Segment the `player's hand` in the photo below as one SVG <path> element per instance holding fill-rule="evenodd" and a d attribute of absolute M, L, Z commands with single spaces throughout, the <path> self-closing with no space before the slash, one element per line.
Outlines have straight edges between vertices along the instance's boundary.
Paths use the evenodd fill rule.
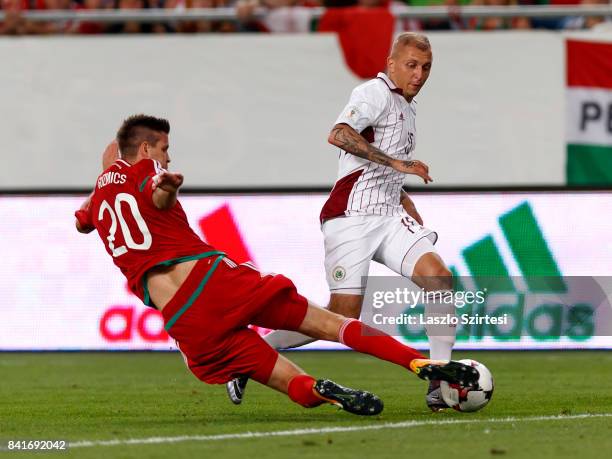
<path fill-rule="evenodd" d="M 418 160 L 412 160 L 408 161 L 400 160 L 396 160 L 392 165 L 393 169 L 394 169 L 405 174 L 417 175 L 423 179 L 425 184 L 434 181 L 429 175 L 429 167 L 424 163 Z"/>
<path fill-rule="evenodd" d="M 167 171 L 164 171 L 159 174 L 153 177 L 152 186 L 152 190 L 160 189 L 171 193 L 177 191 L 179 187 L 183 184 L 183 175 L 179 173 L 175 173 Z"/>
<path fill-rule="evenodd" d="M 92 221 L 91 210 L 91 202 L 92 192 L 81 205 L 79 210 L 75 212 L 76 221 L 75 224 L 77 230 L 81 233 L 86 234 L 92 232 L 95 228 Z"/>

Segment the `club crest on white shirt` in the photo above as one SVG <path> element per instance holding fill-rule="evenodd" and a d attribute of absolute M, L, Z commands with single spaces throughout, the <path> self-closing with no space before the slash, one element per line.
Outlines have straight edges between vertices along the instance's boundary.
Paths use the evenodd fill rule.
<path fill-rule="evenodd" d="M 339 281 L 343 280 L 346 276 L 346 271 L 344 267 L 340 266 L 333 267 L 332 274 L 335 281 Z"/>

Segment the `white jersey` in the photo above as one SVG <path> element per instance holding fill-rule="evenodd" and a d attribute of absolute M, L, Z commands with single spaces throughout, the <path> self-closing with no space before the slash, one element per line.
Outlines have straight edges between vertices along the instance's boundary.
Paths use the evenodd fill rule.
<path fill-rule="evenodd" d="M 349 125 L 363 136 L 373 145 L 392 157 L 403 160 L 410 159 L 414 150 L 416 137 L 415 119 L 416 113 L 414 100 L 409 103 L 403 96 L 402 91 L 393 84 L 386 74 L 380 72 L 377 77 L 355 88 L 352 93 L 348 104 L 338 118 L 336 124 L 343 123 Z M 321 213 L 321 222 L 340 216 L 370 215 L 403 216 L 407 215 L 400 203 L 400 192 L 406 175 L 391 168 L 361 158 L 341 150 L 339 156 L 339 169 L 338 178 Z"/>

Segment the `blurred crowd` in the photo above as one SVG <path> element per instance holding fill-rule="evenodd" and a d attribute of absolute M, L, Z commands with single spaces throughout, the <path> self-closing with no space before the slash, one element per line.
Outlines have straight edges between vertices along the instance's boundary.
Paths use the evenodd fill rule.
<path fill-rule="evenodd" d="M 184 33 L 235 32 L 301 33 L 327 29 L 320 27 L 324 18 L 315 18 L 313 7 L 322 7 L 344 10 L 346 16 L 352 14 L 364 17 L 371 14 L 373 19 L 383 10 L 392 14 L 405 6 L 466 5 L 496 6 L 545 4 L 560 5 L 586 4 L 591 5 L 608 5 L 612 0 L 301 0 L 0 0 L 1 9 L 5 14 L 4 20 L 0 22 L 0 35 L 48 34 Z M 29 10 L 132 10 L 155 8 L 183 11 L 193 8 L 235 7 L 238 21 L 205 20 L 156 23 L 150 24 L 134 22 L 127 22 L 110 24 L 93 22 L 73 21 L 36 22 L 25 19 L 22 12 Z M 572 17 L 556 19 L 505 18 L 467 19 L 457 14 L 442 20 L 395 19 L 395 31 L 422 30 L 484 30 L 529 29 L 576 30 L 597 28 L 612 30 L 612 17 Z M 254 13 L 262 9 L 266 14 L 257 18 Z"/>

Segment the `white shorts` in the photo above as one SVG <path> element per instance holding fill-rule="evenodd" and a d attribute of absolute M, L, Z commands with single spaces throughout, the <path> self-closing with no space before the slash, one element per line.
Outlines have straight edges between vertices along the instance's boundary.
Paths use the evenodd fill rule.
<path fill-rule="evenodd" d="M 368 274 L 371 260 L 381 263 L 402 276 L 411 277 L 416 263 L 421 256 L 429 252 L 436 252 L 434 246 L 438 236 L 435 232 L 418 224 L 415 220 L 408 216 L 350 216 L 331 219 L 323 224 L 322 229 L 324 236 L 326 276 L 331 293 L 364 294 L 365 289 L 365 279 Z"/>

